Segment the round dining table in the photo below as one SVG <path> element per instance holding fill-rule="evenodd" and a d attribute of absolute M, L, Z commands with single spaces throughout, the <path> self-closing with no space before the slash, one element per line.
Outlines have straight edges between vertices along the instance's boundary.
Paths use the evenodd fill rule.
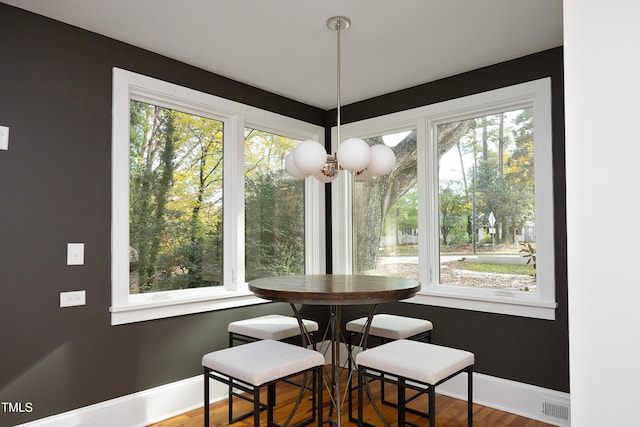
<path fill-rule="evenodd" d="M 377 304 L 399 301 L 413 297 L 420 289 L 420 283 L 412 279 L 395 277 L 364 275 L 316 274 L 303 275 L 279 276 L 261 278 L 249 281 L 248 288 L 258 297 L 272 301 L 289 303 L 299 322 L 303 338 L 308 335 L 304 329 L 301 316 L 295 304 L 326 305 L 330 308 L 329 326 L 331 346 L 332 371 L 330 380 L 331 398 L 337 415 L 335 420 L 329 415 L 331 425 L 341 426 L 341 414 L 343 399 L 340 395 L 340 356 L 339 351 L 341 340 L 341 307 L 345 305 L 373 305 L 367 325 L 370 325 Z M 367 330 L 363 335 L 366 343 Z"/>

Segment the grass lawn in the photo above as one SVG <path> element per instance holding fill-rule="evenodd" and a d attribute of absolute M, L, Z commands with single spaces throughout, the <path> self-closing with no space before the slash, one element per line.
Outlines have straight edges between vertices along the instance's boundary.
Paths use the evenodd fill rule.
<path fill-rule="evenodd" d="M 535 269 L 530 265 L 514 265 L 492 264 L 470 263 L 457 263 L 458 266 L 463 269 L 480 272 L 500 274 L 517 274 L 535 276 Z"/>

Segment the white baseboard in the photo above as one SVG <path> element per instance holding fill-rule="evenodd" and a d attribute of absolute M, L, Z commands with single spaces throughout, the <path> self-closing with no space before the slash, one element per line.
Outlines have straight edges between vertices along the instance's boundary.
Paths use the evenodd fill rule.
<path fill-rule="evenodd" d="M 479 373 L 473 373 L 473 402 L 485 406 L 562 427 L 570 427 L 570 394 L 527 384 L 490 376 Z M 437 393 L 464 400 L 467 400 L 467 374 L 461 374 L 444 383 L 436 388 Z"/>
<path fill-rule="evenodd" d="M 183 413 L 203 406 L 203 375 L 198 376 L 182 380 L 81 408 L 27 423 L 15 427 L 110 427 L 117 426 L 142 427 Z M 211 381 L 211 402 L 227 399 L 227 388 L 223 383 Z"/>
<path fill-rule="evenodd" d="M 99 403 L 17 426 L 18 427 L 106 427 L 119 426 L 142 427 L 166 419 L 202 406 L 203 388 L 202 375 L 197 376 Z M 536 386 L 490 376 L 474 372 L 473 397 L 475 403 L 562 427 L 570 427 L 569 406 L 569 394 Z M 462 374 L 437 387 L 437 392 L 452 397 L 466 400 L 467 394 L 466 374 Z M 211 380 L 211 402 L 227 399 L 227 386 Z M 341 347 L 341 360 L 346 360 L 346 347 Z M 322 351 L 329 346 L 322 342 L 317 349 Z M 330 363 L 330 354 L 326 351 L 325 357 Z"/>

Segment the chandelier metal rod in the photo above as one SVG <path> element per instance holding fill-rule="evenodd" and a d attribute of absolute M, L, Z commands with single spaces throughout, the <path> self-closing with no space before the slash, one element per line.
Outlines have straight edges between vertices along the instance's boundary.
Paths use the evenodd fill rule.
<path fill-rule="evenodd" d="M 341 132 L 340 128 L 341 124 L 341 39 L 342 21 L 339 17 L 335 22 L 337 34 L 337 143 L 339 144 L 341 140 Z"/>
<path fill-rule="evenodd" d="M 349 28 L 351 23 L 349 18 L 342 16 L 335 16 L 328 19 L 327 26 L 331 29 L 337 31 L 337 45 L 336 77 L 337 86 L 336 84 L 337 110 L 337 143 L 341 144 L 341 31 Z"/>

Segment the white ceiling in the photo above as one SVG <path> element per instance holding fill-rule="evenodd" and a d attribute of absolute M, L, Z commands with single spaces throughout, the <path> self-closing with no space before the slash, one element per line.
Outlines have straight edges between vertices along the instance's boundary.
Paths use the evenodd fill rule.
<path fill-rule="evenodd" d="M 342 33 L 342 105 L 350 103 L 562 45 L 562 0 L 228 0 L 0 0 L 6 3 L 143 48 L 283 96 L 325 109 L 335 108 L 336 102 L 336 66 L 337 44 L 336 32 L 327 29 L 326 20 L 338 14 L 352 19 L 351 27 Z"/>

